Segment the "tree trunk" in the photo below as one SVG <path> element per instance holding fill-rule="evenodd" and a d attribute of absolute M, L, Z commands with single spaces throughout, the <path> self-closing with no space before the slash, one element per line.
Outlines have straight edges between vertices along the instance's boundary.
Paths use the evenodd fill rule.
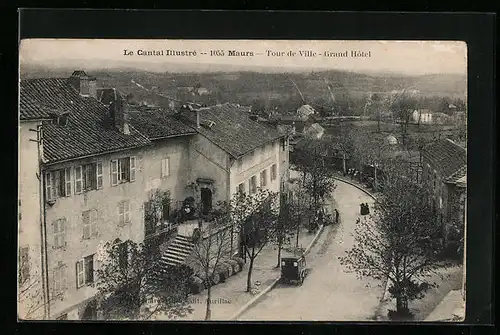
<path fill-rule="evenodd" d="M 301 223 L 302 223 L 301 220 L 301 216 L 299 216 L 298 219 L 296 235 L 296 246 L 298 249 L 299 245 L 299 238 Z"/>
<path fill-rule="evenodd" d="M 210 320 L 211 318 L 211 287 L 210 282 L 207 289 L 207 293 L 206 308 L 205 321 Z"/>
<path fill-rule="evenodd" d="M 246 292 L 251 292 L 252 285 L 251 284 L 251 277 L 253 268 L 254 258 L 255 257 L 250 257 L 250 262 L 248 270 L 247 279 L 247 287 Z"/>
<path fill-rule="evenodd" d="M 344 177 L 347 173 L 346 164 L 346 156 L 344 151 L 343 154 L 342 163 L 343 169 L 343 171 Z"/>
<path fill-rule="evenodd" d="M 277 264 L 276 266 L 277 268 L 280 267 L 281 257 L 282 239 L 282 237 L 280 237 L 278 243 L 278 249 L 277 260 Z"/>

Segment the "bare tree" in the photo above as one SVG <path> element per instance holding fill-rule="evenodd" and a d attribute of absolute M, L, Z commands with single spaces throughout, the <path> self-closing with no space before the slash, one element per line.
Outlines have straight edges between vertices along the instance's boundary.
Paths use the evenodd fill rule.
<path fill-rule="evenodd" d="M 296 223 L 293 219 L 293 203 L 290 194 L 282 191 L 280 194 L 280 207 L 278 219 L 274 227 L 274 231 L 272 232 L 274 241 L 277 246 L 277 263 L 276 267 L 280 267 L 281 261 L 281 252 L 284 244 L 287 244 L 294 233 L 299 233 L 300 225 L 296 228 Z"/>
<path fill-rule="evenodd" d="M 43 278 L 37 271 L 23 281 L 19 283 L 18 292 L 18 318 L 25 320 L 38 320 L 43 319 L 46 306 L 52 306 L 57 301 L 63 300 L 63 291 L 59 292 L 52 291 L 47 302 L 44 296 L 42 284 Z M 18 271 L 21 272 L 23 266 L 27 265 L 22 263 Z"/>
<path fill-rule="evenodd" d="M 389 108 L 395 117 L 398 121 L 400 126 L 400 131 L 403 143 L 405 147 L 407 143 L 408 129 L 413 113 L 416 108 L 418 100 L 416 96 L 417 92 L 413 90 L 402 89 L 402 90 L 394 92 L 389 96 L 388 102 Z"/>
<path fill-rule="evenodd" d="M 311 195 L 313 202 L 313 208 L 316 210 L 322 202 L 326 196 L 330 195 L 333 191 L 335 187 L 333 176 L 333 171 L 325 165 L 324 160 L 327 155 L 329 143 L 323 140 L 309 139 L 303 139 L 303 144 L 299 150 L 298 157 L 296 164 L 298 169 L 303 172 L 304 180 L 303 184 L 308 193 Z"/>
<path fill-rule="evenodd" d="M 361 277 L 369 277 L 380 280 L 388 279 L 390 283 L 389 292 L 396 300 L 397 314 L 401 316 L 409 316 L 408 302 L 422 297 L 426 289 L 434 285 L 429 280 L 430 274 L 443 265 L 438 259 L 438 255 L 441 249 L 441 244 L 439 240 L 440 228 L 432 218 L 432 211 L 429 204 L 430 192 L 421 185 L 414 183 L 395 170 L 385 174 L 383 193 L 376 201 L 374 214 L 368 219 L 361 221 L 355 230 L 355 242 L 353 248 L 347 251 L 345 256 L 340 257 L 341 264 L 354 271 Z"/>
<path fill-rule="evenodd" d="M 207 294 L 205 320 L 211 320 L 211 285 L 215 278 L 222 272 L 228 270 L 222 268 L 225 266 L 224 261 L 230 259 L 231 255 L 231 244 L 232 226 L 230 218 L 228 204 L 224 203 L 219 203 L 211 214 L 210 222 L 205 223 L 199 231 L 200 239 L 196 242 L 191 255 L 192 265 L 195 269 L 196 274 L 207 282 Z"/>
<path fill-rule="evenodd" d="M 308 195 L 303 187 L 300 186 L 295 189 L 292 193 L 291 199 L 289 199 L 290 207 L 290 220 L 292 224 L 295 228 L 295 247 L 298 248 L 299 246 L 299 237 L 303 219 L 305 218 L 305 214 L 308 209 Z"/>
<path fill-rule="evenodd" d="M 100 258 L 101 267 L 95 272 L 97 278 L 94 284 L 102 298 L 100 308 L 108 318 L 122 318 L 147 320 L 156 314 L 165 314 L 169 317 L 184 316 L 193 311 L 186 298 L 189 292 L 189 279 L 193 272 L 188 266 L 170 267 L 164 268 L 159 265 L 159 258 L 153 254 L 142 244 L 128 240 L 124 242 L 115 241 L 107 243 Z M 146 305 L 153 305 L 152 309 L 144 312 L 141 308 Z"/>
<path fill-rule="evenodd" d="M 265 189 L 259 189 L 256 193 L 249 195 L 241 194 L 233 199 L 231 206 L 231 212 L 233 220 L 235 220 L 240 228 L 241 244 L 243 248 L 243 252 L 248 258 L 250 263 L 248 268 L 246 292 L 250 292 L 252 287 L 251 279 L 254 262 L 262 250 L 268 243 L 272 239 L 279 213 L 278 203 L 278 194 Z"/>

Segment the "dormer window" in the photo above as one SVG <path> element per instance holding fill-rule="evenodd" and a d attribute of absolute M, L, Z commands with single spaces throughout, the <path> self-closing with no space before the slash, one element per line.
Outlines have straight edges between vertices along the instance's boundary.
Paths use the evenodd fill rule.
<path fill-rule="evenodd" d="M 69 113 L 63 113 L 57 117 L 57 124 L 60 126 L 66 126 L 68 122 L 69 117 Z"/>

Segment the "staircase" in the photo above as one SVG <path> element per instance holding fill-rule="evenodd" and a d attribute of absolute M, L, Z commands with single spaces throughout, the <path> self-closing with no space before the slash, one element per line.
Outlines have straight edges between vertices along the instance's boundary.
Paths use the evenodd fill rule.
<path fill-rule="evenodd" d="M 163 254 L 160 260 L 160 267 L 163 269 L 169 266 L 177 266 L 183 264 L 186 259 L 191 253 L 194 247 L 190 237 L 181 234 L 177 234 L 173 242 L 169 245 L 167 249 Z"/>

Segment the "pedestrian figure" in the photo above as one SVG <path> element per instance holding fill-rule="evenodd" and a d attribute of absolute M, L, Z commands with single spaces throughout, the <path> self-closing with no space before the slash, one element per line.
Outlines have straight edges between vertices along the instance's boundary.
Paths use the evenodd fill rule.
<path fill-rule="evenodd" d="M 364 203 L 361 203 L 360 206 L 360 215 L 364 215 Z"/>
<path fill-rule="evenodd" d="M 336 208 L 335 210 L 335 221 L 338 225 L 339 221 L 339 212 Z"/>
<path fill-rule="evenodd" d="M 368 203 L 365 203 L 365 210 L 366 214 L 369 214 L 370 212 Z"/>
<path fill-rule="evenodd" d="M 358 217 L 356 221 L 356 225 L 358 225 L 360 222 L 360 218 Z"/>

